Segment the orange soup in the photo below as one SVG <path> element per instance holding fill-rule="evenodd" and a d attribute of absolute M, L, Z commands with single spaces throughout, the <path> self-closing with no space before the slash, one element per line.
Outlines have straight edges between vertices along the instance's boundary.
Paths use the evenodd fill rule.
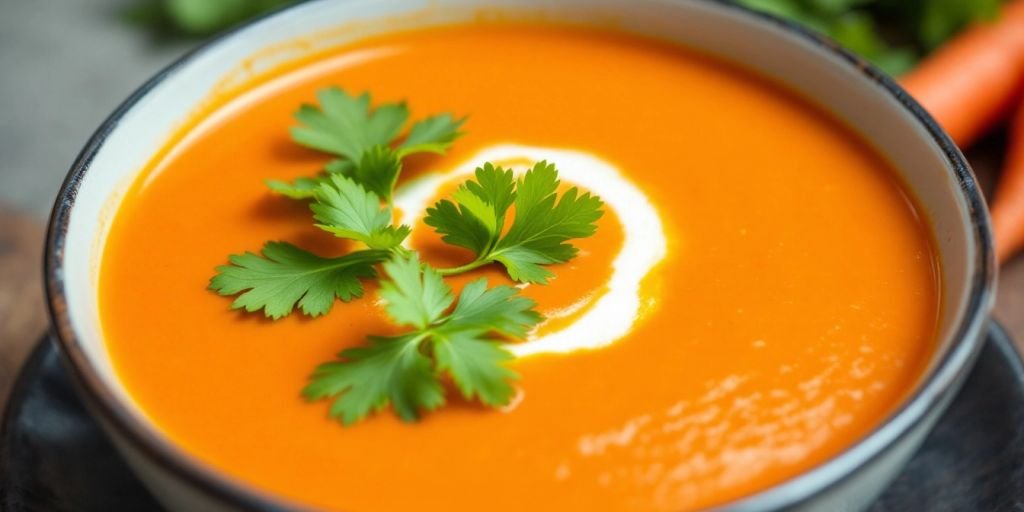
<path fill-rule="evenodd" d="M 117 372 L 140 408 L 176 445 L 234 478 L 311 506 L 347 510 L 681 510 L 721 504 L 782 482 L 834 456 L 878 426 L 917 381 L 935 344 L 939 289 L 930 232 L 886 162 L 846 127 L 809 103 L 747 72 L 669 44 L 601 30 L 508 24 L 446 27 L 369 39 L 283 70 L 230 97 L 213 98 L 214 107 L 168 144 L 133 186 L 120 205 L 104 249 L 100 277 L 101 322 Z M 622 173 L 624 187 L 645 197 L 661 226 L 640 248 L 662 247 L 655 265 L 634 279 L 626 332 L 600 348 L 521 356 L 510 364 L 520 374 L 515 401 L 495 410 L 448 395 L 449 405 L 409 424 L 384 411 L 350 427 L 328 417 L 328 401 L 308 403 L 299 394 L 314 367 L 373 334 L 396 332 L 374 299 L 377 288 L 368 282 L 365 299 L 336 304 L 328 315 L 313 319 L 296 314 L 278 321 L 229 309 L 230 301 L 205 288 L 228 254 L 259 250 L 265 240 L 285 240 L 324 256 L 342 254 L 352 247 L 313 226 L 307 205 L 270 193 L 264 181 L 311 175 L 330 159 L 289 140 L 294 110 L 329 85 L 372 93 L 376 101 L 407 100 L 415 118 L 442 111 L 468 116 L 464 135 L 445 156 L 415 156 L 408 163 L 402 181 L 473 164 L 481 151 L 501 146 L 510 159 L 531 160 L 529 147 L 579 153 Z M 643 226 L 627 199 L 617 207 L 610 203 L 595 236 L 578 241 L 579 257 L 550 269 L 557 275 L 548 285 L 521 288 L 549 318 L 541 333 L 571 328 L 609 292 L 633 230 Z M 436 264 L 466 263 L 469 253 L 447 249 L 420 219 L 414 223 L 411 244 Z M 493 284 L 511 283 L 500 268 L 486 267 L 448 281 L 456 288 L 483 275 Z M 614 314 L 597 318 L 596 331 L 617 321 Z"/>

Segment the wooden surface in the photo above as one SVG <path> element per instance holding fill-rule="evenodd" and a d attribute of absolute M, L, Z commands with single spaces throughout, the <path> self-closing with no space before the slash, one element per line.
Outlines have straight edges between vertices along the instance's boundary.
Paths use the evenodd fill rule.
<path fill-rule="evenodd" d="M 0 406 L 6 401 L 10 386 L 32 345 L 44 330 L 47 322 L 44 308 L 41 279 L 41 263 L 43 240 L 43 228 L 38 221 L 17 214 L 0 206 Z"/>
<path fill-rule="evenodd" d="M 5 402 L 10 385 L 33 344 L 44 330 L 47 323 L 42 296 L 42 250 L 44 229 L 43 224 L 0 205 L 0 407 Z M 1024 351 L 1024 255 L 1010 262 L 1001 272 L 995 317 L 1007 328 L 1020 350 Z M 999 166 L 1003 143 L 999 137 L 993 137 L 968 154 L 984 190 L 991 190 Z"/>

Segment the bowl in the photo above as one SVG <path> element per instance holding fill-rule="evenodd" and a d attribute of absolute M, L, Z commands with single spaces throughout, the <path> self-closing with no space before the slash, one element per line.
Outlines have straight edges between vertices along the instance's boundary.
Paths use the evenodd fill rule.
<path fill-rule="evenodd" d="M 929 221 L 938 247 L 942 288 L 938 346 L 922 379 L 882 424 L 839 455 L 794 478 L 721 507 L 730 510 L 816 509 L 859 510 L 871 503 L 913 453 L 963 382 L 977 356 L 992 307 L 995 271 L 988 213 L 973 175 L 959 150 L 930 116 L 889 77 L 832 42 L 795 25 L 724 2 L 688 0 L 323 0 L 302 3 L 249 23 L 198 48 L 152 78 L 120 105 L 95 133 L 73 165 L 57 199 L 50 222 L 45 255 L 45 277 L 52 324 L 63 358 L 87 404 L 139 478 L 171 510 L 303 509 L 302 505 L 262 491 L 209 467 L 170 442 L 134 405 L 114 371 L 103 341 L 97 305 L 97 267 L 112 215 L 127 187 L 178 124 L 212 92 L 240 84 L 264 70 L 304 54 L 383 32 L 493 18 L 503 20 L 538 20 L 607 27 L 671 41 L 738 64 L 794 91 L 848 124 L 889 160 Z"/>

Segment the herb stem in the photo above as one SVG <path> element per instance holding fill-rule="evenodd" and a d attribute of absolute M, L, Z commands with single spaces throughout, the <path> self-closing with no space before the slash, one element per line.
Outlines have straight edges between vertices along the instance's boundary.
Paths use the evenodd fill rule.
<path fill-rule="evenodd" d="M 487 264 L 491 263 L 491 259 L 479 259 L 460 266 L 448 268 L 439 268 L 435 269 L 437 273 L 443 276 L 449 276 L 464 273 L 475 269 Z"/>

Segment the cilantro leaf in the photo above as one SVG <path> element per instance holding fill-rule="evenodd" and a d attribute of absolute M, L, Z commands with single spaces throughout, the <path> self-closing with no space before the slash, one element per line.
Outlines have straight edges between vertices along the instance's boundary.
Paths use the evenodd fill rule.
<path fill-rule="evenodd" d="M 596 222 L 602 215 L 602 201 L 589 193 L 579 194 L 577 187 L 572 187 L 558 198 L 556 193 L 559 182 L 555 166 L 541 161 L 517 183 L 517 196 L 514 202 L 516 210 L 514 221 L 508 232 L 496 245 L 491 257 L 503 263 L 513 275 L 513 279 L 545 283 L 552 273 L 538 266 L 543 264 L 563 263 L 575 257 L 578 250 L 567 242 L 572 239 L 592 236 L 596 231 Z M 541 273 L 546 274 L 544 278 L 537 278 Z"/>
<path fill-rule="evenodd" d="M 262 256 L 250 252 L 229 256 L 230 265 L 217 266 L 217 274 L 211 279 L 209 288 L 225 296 L 240 294 L 232 304 L 232 308 L 253 312 L 262 309 L 267 317 L 277 319 L 289 315 L 297 305 L 304 314 L 315 317 L 327 313 L 336 299 L 348 301 L 363 295 L 362 278 L 376 277 L 374 265 L 388 257 L 388 251 L 369 250 L 354 252 L 338 258 L 323 258 L 284 242 L 269 242 L 262 248 Z"/>
<path fill-rule="evenodd" d="M 416 256 L 409 258 L 396 258 L 384 264 L 383 267 L 390 280 L 381 281 L 380 297 L 386 301 L 386 312 L 400 325 L 414 327 L 421 330 L 438 321 L 454 300 L 451 290 L 439 274 L 429 267 L 423 268 Z"/>
<path fill-rule="evenodd" d="M 346 176 L 383 199 L 389 202 L 402 167 L 397 153 L 389 148 L 378 144 L 365 150 L 357 165 L 347 160 L 337 159 L 330 162 L 326 165 L 323 172 L 314 177 L 299 177 L 290 183 L 278 180 L 267 180 L 266 184 L 272 190 L 293 199 L 307 199 L 315 197 L 316 191 L 321 184 L 330 181 L 331 175 L 339 175 Z"/>
<path fill-rule="evenodd" d="M 541 318 L 539 314 L 532 310 L 535 304 L 532 300 L 518 295 L 518 290 L 508 286 L 499 286 L 487 289 L 487 279 L 478 279 L 466 285 L 460 294 L 458 303 L 448 318 L 444 328 L 449 331 L 462 330 L 477 330 L 492 331 L 515 337 L 525 337 L 529 327 L 539 322 Z"/>
<path fill-rule="evenodd" d="M 356 164 L 350 161 L 341 159 L 336 159 L 326 164 L 324 170 L 329 174 L 340 174 L 350 176 L 355 173 L 356 168 Z"/>
<path fill-rule="evenodd" d="M 433 208 L 428 208 L 425 223 L 435 228 L 445 242 L 471 250 L 478 256 L 487 253 L 494 245 L 504 226 L 505 214 L 516 198 L 515 179 L 511 170 L 502 169 L 488 162 L 474 172 L 476 181 L 468 180 L 451 195 L 454 201 L 442 200 L 436 203 Z"/>
<path fill-rule="evenodd" d="M 391 202 L 392 194 L 402 167 L 398 154 L 386 146 L 376 145 L 367 149 L 363 154 L 358 165 L 350 165 L 336 164 L 329 167 L 335 172 L 347 175 L 370 191 L 386 201 Z"/>
<path fill-rule="evenodd" d="M 445 332 L 435 335 L 434 351 L 439 371 L 449 372 L 464 398 L 469 399 L 479 397 L 480 401 L 489 406 L 502 406 L 508 404 L 515 391 L 508 381 L 518 379 L 518 374 L 503 365 L 515 356 L 495 342 L 482 337 L 477 333 L 470 331 L 458 331 L 450 333 Z"/>
<path fill-rule="evenodd" d="M 392 213 L 389 207 L 381 207 L 380 197 L 367 190 L 348 177 L 336 174 L 331 176 L 318 186 L 314 194 L 315 200 L 310 206 L 318 227 L 339 237 L 360 241 L 373 249 L 390 249 L 398 247 L 410 232 L 410 228 L 403 225 L 396 227 L 392 225 Z"/>
<path fill-rule="evenodd" d="M 266 183 L 269 188 L 274 191 L 293 199 L 306 199 L 314 197 L 315 193 L 319 186 L 327 180 L 327 176 L 321 175 L 313 178 L 305 177 L 300 177 L 290 183 L 278 180 L 267 180 Z"/>
<path fill-rule="evenodd" d="M 327 164 L 324 170 L 327 175 L 338 174 L 347 176 L 389 203 L 402 168 L 402 159 L 411 154 L 425 152 L 443 154 L 461 134 L 459 130 L 465 119 L 456 119 L 449 113 L 439 114 L 414 122 L 402 141 L 400 135 L 410 114 L 405 102 L 387 103 L 372 107 L 370 95 L 366 93 L 354 97 L 339 87 L 328 87 L 317 92 L 318 105 L 303 104 L 295 115 L 300 124 L 291 129 L 292 138 L 301 145 L 340 157 Z M 301 178 L 292 183 L 269 181 L 268 186 L 274 191 L 295 199 L 313 198 L 313 186 L 327 178 L 322 175 L 312 178 Z"/>
<path fill-rule="evenodd" d="M 290 183 L 278 180 L 267 180 L 266 184 L 273 191 L 293 199 L 301 200 L 315 197 L 316 191 L 322 183 L 329 182 L 332 174 L 348 176 L 386 200 L 390 200 L 390 196 L 381 194 L 390 194 L 402 166 L 394 157 L 395 153 L 389 149 L 382 146 L 373 146 L 364 153 L 359 166 L 347 160 L 335 159 L 326 164 L 322 172 L 313 177 L 299 177 Z"/>
<path fill-rule="evenodd" d="M 433 344 L 432 348 L 440 371 L 448 371 L 464 398 L 469 399 L 476 397 L 486 405 L 495 406 L 508 405 L 514 391 L 509 381 L 519 378 L 517 374 L 503 365 L 514 357 L 497 341 L 488 337 L 491 332 L 522 338 L 534 326 L 543 319 L 534 309 L 535 303 L 530 299 L 518 295 L 518 290 L 508 286 L 499 286 L 488 289 L 485 278 L 468 283 L 463 289 L 456 306 L 449 316 L 434 329 Z"/>
<path fill-rule="evenodd" d="M 366 149 L 376 145 L 386 145 L 397 136 L 408 117 L 408 109 L 404 102 L 384 104 L 374 109 L 370 107 L 370 95 L 365 92 L 358 97 L 352 96 L 337 86 L 318 90 L 317 97 L 320 107 L 307 104 L 302 105 L 295 115 L 302 125 L 291 128 L 292 138 L 301 145 L 347 158 L 352 161 L 359 161 Z"/>
<path fill-rule="evenodd" d="M 440 154 L 445 153 L 453 142 L 462 134 L 459 130 L 466 118 L 456 119 L 450 114 L 446 113 L 426 118 L 413 124 L 407 137 L 398 147 L 400 156 L 403 157 L 410 154 L 425 152 Z"/>
<path fill-rule="evenodd" d="M 481 220 L 470 211 L 470 207 L 460 205 L 448 200 L 440 200 L 432 208 L 428 208 L 424 222 L 428 225 L 434 227 L 437 232 L 442 235 L 442 240 L 446 243 L 466 248 L 479 256 L 487 253 L 493 243 L 492 235 L 498 231 L 489 229 L 485 222 Z"/>
<path fill-rule="evenodd" d="M 476 170 L 475 178 L 462 185 L 452 196 L 452 200 L 442 200 L 427 210 L 425 223 L 435 228 L 445 242 L 466 248 L 474 252 L 476 260 L 468 265 L 444 271 L 451 273 L 490 262 L 498 262 L 505 266 L 510 276 L 520 282 L 546 283 L 553 275 L 544 265 L 568 262 L 578 253 L 577 249 L 568 242 L 573 239 L 592 236 L 596 229 L 596 221 L 603 215 L 601 199 L 572 187 L 559 197 L 557 191 L 560 183 L 555 165 L 540 161 L 519 180 L 514 181 L 511 171 L 488 164 Z M 514 219 L 507 233 L 503 233 L 507 211 L 513 204 L 515 208 Z"/>
<path fill-rule="evenodd" d="M 511 247 L 491 257 L 496 261 L 502 264 L 512 279 L 519 282 L 524 282 L 545 284 L 555 275 L 543 266 L 563 262 L 539 252 L 521 247 Z"/>
<path fill-rule="evenodd" d="M 444 404 L 444 393 L 430 359 L 419 351 L 420 337 L 411 334 L 396 337 L 370 337 L 370 346 L 347 349 L 339 355 L 345 361 L 324 363 L 314 371 L 309 384 L 303 391 L 304 397 L 308 400 L 336 397 L 330 409 L 330 415 L 339 418 L 343 424 L 351 425 L 372 412 L 384 408 L 389 402 L 402 420 L 411 421 L 419 419 L 419 409 L 432 410 Z"/>
<path fill-rule="evenodd" d="M 464 185 L 467 190 L 492 206 L 495 211 L 499 226 L 503 223 L 504 213 L 514 202 L 516 198 L 515 183 L 515 178 L 512 171 L 496 167 L 487 161 L 475 175 L 477 181 L 469 181 Z"/>
<path fill-rule="evenodd" d="M 440 380 L 447 373 L 466 399 L 478 399 L 486 405 L 499 406 L 509 403 L 514 391 L 509 381 L 519 376 L 505 365 L 514 357 L 494 335 L 522 336 L 541 320 L 533 301 L 518 295 L 518 290 L 507 286 L 488 288 L 484 279 L 469 283 L 460 294 L 458 302 L 450 313 L 445 314 L 454 301 L 453 293 L 436 271 L 420 263 L 416 254 L 399 256 L 383 265 L 388 278 L 381 282 L 380 296 L 386 303 L 386 311 L 397 324 L 411 328 L 409 332 L 390 337 L 370 336 L 368 346 L 345 350 L 339 356 L 341 360 L 324 364 L 317 368 L 303 392 L 308 400 L 333 399 L 330 415 L 349 425 L 390 404 L 399 417 L 407 421 L 418 419 L 421 412 L 435 409 L 445 402 Z"/>
<path fill-rule="evenodd" d="M 485 254 L 492 243 L 492 233 L 483 222 L 470 213 L 468 208 L 459 206 L 448 200 L 440 200 L 433 207 L 427 209 L 427 215 L 423 221 L 441 234 L 441 239 L 444 243 L 466 248 L 478 256 Z"/>

